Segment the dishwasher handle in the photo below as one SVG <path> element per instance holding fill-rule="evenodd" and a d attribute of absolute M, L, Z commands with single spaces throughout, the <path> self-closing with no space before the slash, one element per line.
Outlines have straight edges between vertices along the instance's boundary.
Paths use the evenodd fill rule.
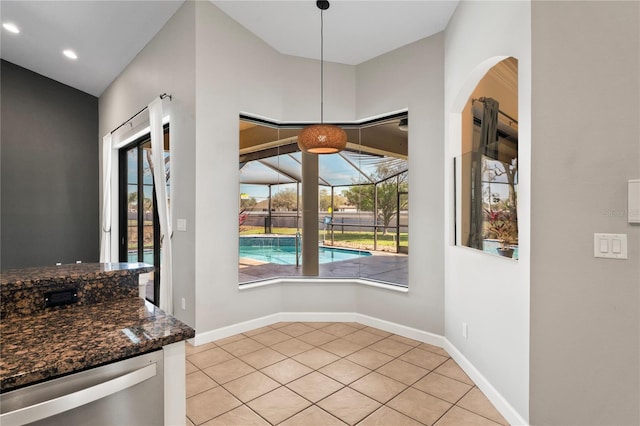
<path fill-rule="evenodd" d="M 7 426 L 22 425 L 44 419 L 73 409 L 87 404 L 116 393 L 138 384 L 153 377 L 157 374 L 156 363 L 147 366 L 111 380 L 53 399 L 5 413 L 0 414 L 0 424 Z"/>

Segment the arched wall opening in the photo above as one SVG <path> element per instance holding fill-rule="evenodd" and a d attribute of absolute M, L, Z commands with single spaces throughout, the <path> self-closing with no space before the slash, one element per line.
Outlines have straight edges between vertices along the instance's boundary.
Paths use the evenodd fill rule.
<path fill-rule="evenodd" d="M 462 247 L 468 247 L 484 253 L 501 256 L 508 259 L 518 260 L 518 71 L 518 60 L 509 56 L 492 66 L 478 82 L 462 107 L 459 126 L 460 132 L 459 153 L 456 157 L 455 195 L 456 199 L 455 244 Z"/>
<path fill-rule="evenodd" d="M 446 102 L 445 177 L 445 336 L 486 379 L 486 387 L 479 386 L 503 412 L 512 413 L 512 419 L 525 419 L 528 413 L 529 335 L 529 237 L 530 209 L 529 205 L 530 177 L 530 75 L 527 58 L 523 62 L 515 55 L 495 55 L 479 61 L 458 84 L 458 91 L 451 90 L 451 102 Z M 484 252 L 483 247 L 470 248 L 467 243 L 469 235 L 469 196 L 472 186 L 469 170 L 464 171 L 462 158 L 469 155 L 474 133 L 478 136 L 482 117 L 481 98 L 498 98 L 500 110 L 520 124 L 513 133 L 516 137 L 515 146 L 526 144 L 524 152 L 518 151 L 517 159 L 518 173 L 518 198 L 521 194 L 525 200 L 514 207 L 519 222 L 515 234 L 506 245 L 518 247 L 517 260 L 498 256 L 499 241 L 496 234 L 488 232 L 488 223 L 480 225 L 480 243 L 488 239 L 493 246 L 493 255 Z M 510 190 L 480 193 L 478 209 L 483 219 L 488 220 L 487 210 L 506 214 Z M 494 80 L 492 85 L 511 85 L 512 99 L 508 100 L 484 90 L 487 78 Z M 495 69 L 511 61 L 513 82 L 496 82 Z M 501 130 L 507 129 L 510 119 L 506 118 L 500 125 Z M 503 142 L 503 137 L 496 137 L 496 144 Z M 467 198 L 466 206 L 461 200 L 464 194 Z M 499 160 L 495 153 L 492 160 Z"/>

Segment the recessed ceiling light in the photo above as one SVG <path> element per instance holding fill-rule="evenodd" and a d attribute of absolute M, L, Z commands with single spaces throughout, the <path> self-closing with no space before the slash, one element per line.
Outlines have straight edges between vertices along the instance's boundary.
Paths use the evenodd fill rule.
<path fill-rule="evenodd" d="M 20 31 L 18 27 L 14 24 L 9 22 L 5 23 L 4 22 L 3 26 L 6 30 L 12 33 L 16 34 L 20 33 Z"/>
<path fill-rule="evenodd" d="M 78 58 L 76 53 L 72 50 L 71 49 L 67 49 L 63 51 L 63 53 L 67 58 L 74 59 L 74 60 Z"/>

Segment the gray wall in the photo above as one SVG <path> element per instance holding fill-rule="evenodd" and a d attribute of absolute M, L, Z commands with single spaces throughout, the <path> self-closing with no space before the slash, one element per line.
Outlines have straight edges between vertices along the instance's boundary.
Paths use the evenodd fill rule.
<path fill-rule="evenodd" d="M 627 210 L 627 179 L 640 178 L 640 33 L 640 2 L 533 2 L 532 7 L 532 185 L 530 422 L 537 425 L 640 425 L 640 319 L 639 315 L 640 255 L 640 227 L 628 224 L 625 215 L 610 214 Z M 595 232 L 628 234 L 628 260 L 597 259 L 593 257 L 593 236 Z"/>
<path fill-rule="evenodd" d="M 3 270 L 16 267 L 53 265 L 57 262 L 72 263 L 78 260 L 85 262 L 97 262 L 99 255 L 98 147 L 96 140 L 98 133 L 98 99 L 90 95 L 10 63 L 3 60 L 1 67 L 1 251 L 0 267 Z"/>

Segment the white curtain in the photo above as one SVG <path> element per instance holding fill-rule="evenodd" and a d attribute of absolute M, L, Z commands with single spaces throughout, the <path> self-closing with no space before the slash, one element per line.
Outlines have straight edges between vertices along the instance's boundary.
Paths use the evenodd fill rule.
<path fill-rule="evenodd" d="M 103 180 L 103 206 L 101 220 L 101 232 L 100 263 L 107 263 L 111 262 L 111 200 L 112 196 L 111 191 L 111 178 L 112 156 L 112 135 L 109 133 L 103 137 L 103 156 L 102 160 Z"/>
<path fill-rule="evenodd" d="M 171 225 L 171 220 L 169 214 L 168 192 L 166 182 L 164 155 L 164 136 L 162 120 L 162 100 L 158 97 L 149 104 L 148 109 L 149 110 L 153 176 L 157 202 L 158 216 L 160 224 L 161 261 L 160 266 L 160 308 L 169 313 L 173 313 L 172 271 L 171 267 L 172 263 L 171 238 L 172 234 Z"/>

